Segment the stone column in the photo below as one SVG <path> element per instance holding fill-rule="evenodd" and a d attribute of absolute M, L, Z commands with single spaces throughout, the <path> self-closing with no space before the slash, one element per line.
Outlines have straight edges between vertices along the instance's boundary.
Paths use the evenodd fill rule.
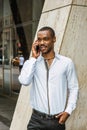
<path fill-rule="evenodd" d="M 76 69 L 79 82 L 79 88 L 80 86 L 79 95 L 79 99 L 77 104 L 77 108 L 76 109 L 70 117 L 68 121 L 67 122 L 67 130 L 87 130 L 87 120 L 86 122 L 87 116 L 86 112 L 87 110 L 87 0 L 73 0 L 73 1 L 70 14 L 68 21 L 67 28 L 66 28 L 64 36 L 61 45 L 60 53 L 69 57 L 71 57 L 75 64 Z"/>

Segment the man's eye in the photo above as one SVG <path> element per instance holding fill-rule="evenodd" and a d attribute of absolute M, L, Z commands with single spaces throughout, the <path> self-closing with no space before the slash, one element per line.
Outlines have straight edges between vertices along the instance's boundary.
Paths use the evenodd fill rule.
<path fill-rule="evenodd" d="M 38 37 L 38 42 L 41 42 L 43 40 L 44 41 L 48 41 L 49 39 L 50 38 L 46 37 L 42 39 L 39 39 Z"/>
<path fill-rule="evenodd" d="M 41 40 L 42 39 L 38 39 L 39 43 Z"/>
<path fill-rule="evenodd" d="M 47 37 L 43 39 L 46 41 L 50 39 Z"/>

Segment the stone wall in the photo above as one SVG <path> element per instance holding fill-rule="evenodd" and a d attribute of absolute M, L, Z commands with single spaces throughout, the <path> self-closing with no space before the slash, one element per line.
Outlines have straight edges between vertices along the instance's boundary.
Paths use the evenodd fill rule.
<path fill-rule="evenodd" d="M 86 73 L 87 67 L 87 48 L 86 44 L 87 38 L 87 0 L 49 0 L 45 0 L 44 8 L 43 9 L 39 24 L 38 29 L 44 26 L 49 26 L 53 27 L 56 33 L 57 38 L 57 42 L 55 44 L 55 51 L 58 51 L 60 54 L 65 55 L 69 57 L 74 61 L 76 68 L 78 78 L 79 82 L 80 91 L 79 92 L 79 99 L 78 101 L 76 110 L 75 110 L 67 121 L 66 125 L 66 129 L 69 130 L 87 130 L 86 120 L 87 116 L 86 111 L 87 107 L 87 103 L 86 98 L 87 100 L 87 93 L 86 95 L 87 90 L 87 86 L 86 88 L 87 82 L 87 71 Z M 30 87 L 22 87 L 18 100 L 13 118 L 13 121 L 12 121 L 10 130 L 26 130 L 26 126 L 28 122 L 29 118 L 31 114 L 31 109 L 29 105 L 29 91 Z"/>
<path fill-rule="evenodd" d="M 87 96 L 87 70 L 87 51 L 87 35 L 86 37 L 87 31 L 87 9 L 86 5 L 84 6 L 85 3 L 82 4 L 84 5 L 80 5 L 82 1 L 78 1 L 79 3 L 74 3 L 77 5 L 73 5 L 71 11 L 69 18 L 67 27 L 65 33 L 62 43 L 62 45 L 60 51 L 61 54 L 68 56 L 72 58 L 76 66 L 77 73 L 78 77 L 80 90 L 79 91 L 79 99 L 78 103 L 77 108 L 74 112 L 70 118 L 67 123 L 68 125 L 66 126 L 68 126 L 67 130 L 87 130 L 87 124 L 86 126 L 87 121 L 86 120 L 87 116 L 86 112 L 87 108 L 87 100 L 86 102 Z M 86 2 L 87 4 L 87 1 Z"/>

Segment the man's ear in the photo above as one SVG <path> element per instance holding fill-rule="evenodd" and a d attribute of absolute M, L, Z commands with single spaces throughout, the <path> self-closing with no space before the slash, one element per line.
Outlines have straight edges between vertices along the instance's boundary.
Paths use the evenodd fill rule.
<path fill-rule="evenodd" d="M 53 42 L 56 42 L 56 37 L 54 37 L 53 40 Z"/>

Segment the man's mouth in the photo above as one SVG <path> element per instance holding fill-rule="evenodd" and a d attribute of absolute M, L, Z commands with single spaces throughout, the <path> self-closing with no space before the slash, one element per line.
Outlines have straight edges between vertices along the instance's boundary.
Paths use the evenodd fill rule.
<path fill-rule="evenodd" d="M 42 51 L 46 49 L 48 47 L 46 46 L 40 46 L 40 50 Z"/>

